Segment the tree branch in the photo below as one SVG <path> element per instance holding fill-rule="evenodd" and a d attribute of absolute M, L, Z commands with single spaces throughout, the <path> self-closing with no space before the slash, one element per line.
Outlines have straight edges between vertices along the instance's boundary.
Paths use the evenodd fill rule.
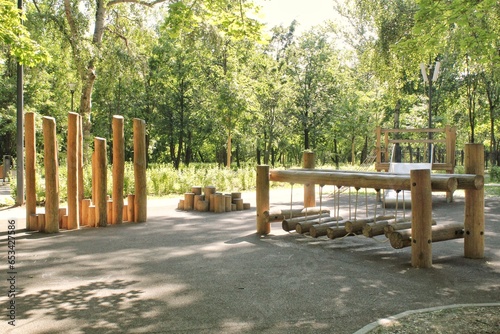
<path fill-rule="evenodd" d="M 152 7 L 156 5 L 157 4 L 166 2 L 172 0 L 155 0 L 151 1 L 131 0 L 112 0 L 107 3 L 107 6 L 108 8 L 115 5 L 122 3 L 133 3 L 149 7 Z"/>

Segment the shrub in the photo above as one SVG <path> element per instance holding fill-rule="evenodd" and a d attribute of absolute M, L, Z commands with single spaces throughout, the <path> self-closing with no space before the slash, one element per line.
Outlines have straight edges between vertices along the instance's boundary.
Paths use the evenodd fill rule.
<path fill-rule="evenodd" d="M 493 182 L 500 182 L 500 166 L 494 166 L 490 168 L 490 172 L 489 173 L 490 177 L 490 181 Z"/>

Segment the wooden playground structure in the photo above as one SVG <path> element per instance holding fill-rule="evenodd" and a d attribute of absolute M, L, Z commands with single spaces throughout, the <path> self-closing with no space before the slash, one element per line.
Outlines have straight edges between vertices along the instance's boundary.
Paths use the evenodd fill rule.
<path fill-rule="evenodd" d="M 113 116 L 112 124 L 113 140 L 112 199 L 109 199 L 107 185 L 107 163 L 106 140 L 98 137 L 94 137 L 94 151 L 92 155 L 92 199 L 84 199 L 83 164 L 83 144 L 82 121 L 80 114 L 68 112 L 67 146 L 67 208 L 60 208 L 58 146 L 56 134 L 56 120 L 51 117 L 43 117 L 43 125 L 45 188 L 45 208 L 44 213 L 37 213 L 36 200 L 36 141 L 35 114 L 30 112 L 25 114 L 26 186 L 26 222 L 27 230 L 49 233 L 59 232 L 60 228 L 71 230 L 82 226 L 97 227 L 103 227 L 109 224 L 119 224 L 124 221 L 137 222 L 145 222 L 147 218 L 146 157 L 145 122 L 140 119 L 133 119 L 134 173 L 135 194 L 128 195 L 128 203 L 124 205 L 124 158 L 125 154 L 124 135 L 124 117 L 117 115 Z"/>
<path fill-rule="evenodd" d="M 271 230 L 271 223 L 275 221 L 284 221 L 287 217 L 307 220 L 296 216 L 312 216 L 323 212 L 322 207 L 316 208 L 315 186 L 333 185 L 340 189 L 342 187 L 353 187 L 357 190 L 364 188 L 374 188 L 378 194 L 382 189 L 391 189 L 398 191 L 411 190 L 411 228 L 390 217 L 379 217 L 375 214 L 372 219 L 323 223 L 321 218 L 313 217 L 318 220 L 308 227 L 308 231 L 317 229 L 328 230 L 328 236 L 332 239 L 343 236 L 353 235 L 362 231 L 366 236 L 374 236 L 373 232 L 365 234 L 364 229 L 390 231 L 386 233 L 394 248 L 411 247 L 411 266 L 416 267 L 427 268 L 432 266 L 432 243 L 464 237 L 464 256 L 468 258 L 484 258 L 484 148 L 482 144 L 466 144 L 465 149 L 465 174 L 434 174 L 428 169 L 411 170 L 410 175 L 372 172 L 350 172 L 315 169 L 313 152 L 304 152 L 303 169 L 287 170 L 270 170 L 268 165 L 257 166 L 256 214 L 257 234 L 266 236 Z M 465 192 L 465 205 L 464 222 L 447 225 L 436 224 L 432 218 L 432 192 L 443 191 L 451 193 L 462 188 Z M 270 209 L 270 181 L 304 184 L 304 209 L 283 211 L 277 213 Z M 394 228 L 392 233 L 387 227 Z"/>

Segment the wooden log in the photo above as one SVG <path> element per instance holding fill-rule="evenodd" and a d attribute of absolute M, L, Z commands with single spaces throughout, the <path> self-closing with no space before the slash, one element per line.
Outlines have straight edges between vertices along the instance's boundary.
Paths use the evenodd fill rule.
<path fill-rule="evenodd" d="M 113 224 L 115 223 L 113 217 L 113 202 L 112 200 L 108 200 L 107 203 L 107 224 Z"/>
<path fill-rule="evenodd" d="M 387 219 L 385 220 L 378 220 L 375 222 L 365 224 L 365 225 L 362 230 L 363 235 L 370 238 L 375 236 L 382 235 L 386 233 L 386 228 L 392 224 L 396 224 L 396 219 L 392 219 L 388 220 Z M 407 217 L 409 218 L 401 218 L 397 220 L 400 223 L 407 222 L 411 225 L 411 218 Z"/>
<path fill-rule="evenodd" d="M 202 195 L 202 187 L 200 186 L 192 186 L 191 192 L 195 194 L 196 195 Z"/>
<path fill-rule="evenodd" d="M 309 232 L 311 227 L 315 225 L 319 224 L 323 222 L 329 222 L 338 221 L 342 220 L 342 217 L 328 217 L 324 218 L 320 218 L 311 220 L 307 220 L 302 222 L 297 223 L 295 229 L 297 233 L 302 234 Z"/>
<path fill-rule="evenodd" d="M 231 211 L 236 211 L 236 204 L 231 204 Z"/>
<path fill-rule="evenodd" d="M 127 197 L 127 205 L 128 213 L 127 211 L 128 221 L 131 222 L 135 222 L 135 194 L 129 194 Z"/>
<path fill-rule="evenodd" d="M 26 229 L 29 231 L 34 231 L 38 230 L 38 220 L 34 221 L 31 217 L 36 213 L 36 138 L 35 119 L 35 115 L 32 111 L 25 113 L 25 175 L 26 197 L 26 217 L 27 224 Z M 31 227 L 32 222 L 36 224 Z M 1 166 L 0 171 L 2 171 Z"/>
<path fill-rule="evenodd" d="M 191 193 L 185 193 L 184 196 L 184 210 L 187 211 L 192 211 L 194 208 L 194 199 L 195 193 Z"/>
<path fill-rule="evenodd" d="M 61 228 L 66 230 L 69 229 L 68 226 L 68 220 L 69 216 L 67 215 L 63 215 L 65 216 L 62 216 L 61 224 Z"/>
<path fill-rule="evenodd" d="M 249 203 L 243 203 L 243 210 L 249 210 L 251 208 L 251 204 Z"/>
<path fill-rule="evenodd" d="M 312 220 L 320 218 L 325 218 L 330 217 L 330 213 L 323 213 L 319 214 L 316 214 L 312 215 L 295 217 L 286 219 L 285 218 L 282 222 L 282 229 L 287 232 L 295 230 L 298 223 L 301 222 L 308 220 Z"/>
<path fill-rule="evenodd" d="M 58 215 L 59 227 L 62 228 L 63 220 L 63 216 L 67 215 L 67 209 L 65 208 L 59 208 L 58 213 L 59 213 Z"/>
<path fill-rule="evenodd" d="M 304 184 L 304 207 L 312 207 L 316 206 L 315 191 L 315 185 L 312 181 Z M 303 168 L 307 170 L 314 170 L 315 166 L 315 155 L 313 152 L 305 151 L 303 153 Z"/>
<path fill-rule="evenodd" d="M 484 188 L 474 190 L 470 189 L 465 191 L 465 213 L 464 224 L 465 228 L 464 255 L 466 258 L 479 259 L 484 257 L 484 234 L 485 230 L 484 201 Z M 466 144 L 465 149 L 465 172 L 471 174 L 475 174 L 480 176 L 484 176 L 484 146 L 481 144 Z"/>
<path fill-rule="evenodd" d="M 346 186 L 365 188 L 383 189 L 406 190 L 411 190 L 410 178 L 406 175 L 390 173 L 366 172 L 348 172 L 332 171 L 326 172 L 319 170 L 309 171 L 311 170 L 270 170 L 270 181 L 283 182 L 291 182 L 303 184 L 311 184 L 313 183 L 325 185 Z M 432 182 L 432 191 L 454 191 L 457 187 L 458 182 L 455 175 L 447 177 L 433 177 Z"/>
<path fill-rule="evenodd" d="M 81 211 L 82 213 L 81 224 L 79 225 L 84 226 L 89 225 L 88 218 L 89 212 L 89 208 L 91 204 L 91 200 L 89 199 L 83 199 L 81 203 Z"/>
<path fill-rule="evenodd" d="M 201 200 L 203 200 L 203 195 L 200 194 L 196 195 L 195 193 L 193 203 L 193 209 L 197 211 L 198 211 L 198 202 Z"/>
<path fill-rule="evenodd" d="M 46 214 L 44 213 L 42 214 L 38 214 L 38 231 L 41 232 L 45 232 L 46 224 Z"/>
<path fill-rule="evenodd" d="M 185 199 L 180 199 L 178 203 L 178 210 L 184 211 L 185 205 Z"/>
<path fill-rule="evenodd" d="M 216 190 L 215 186 L 205 186 L 203 192 L 204 190 L 205 200 L 210 204 L 211 195 L 213 195 L 216 191 Z M 212 206 L 209 206 L 209 208 L 212 208 Z M 210 211 L 212 211 L 211 209 Z"/>
<path fill-rule="evenodd" d="M 236 199 L 242 198 L 241 196 L 241 192 L 232 192 L 231 195 L 231 200 Z"/>
<path fill-rule="evenodd" d="M 226 194 L 225 196 L 224 194 L 225 208 L 225 212 L 231 212 L 232 198 L 230 194 Z"/>
<path fill-rule="evenodd" d="M 94 142 L 95 164 L 95 205 L 96 222 L 96 227 L 105 227 L 107 224 L 107 162 L 106 143 L 106 139 L 98 137 L 94 137 Z"/>
<path fill-rule="evenodd" d="M 397 220 L 390 220 L 388 225 L 384 228 L 384 233 L 386 237 L 390 237 L 388 236 L 393 232 L 400 230 L 406 229 L 410 229 L 411 227 L 411 217 L 407 217 L 409 218 L 401 218 L 396 221 Z M 432 223 L 432 225 L 436 225 L 436 222 L 433 218 Z"/>
<path fill-rule="evenodd" d="M 394 218 L 393 214 L 388 216 L 383 216 L 373 217 L 358 219 L 353 219 L 346 221 L 345 225 L 345 229 L 347 233 L 352 234 L 361 232 L 363 228 L 366 224 L 374 222 L 375 220 L 379 221 L 381 220 L 385 220 Z"/>
<path fill-rule="evenodd" d="M 67 209 L 68 220 L 67 229 L 78 229 L 80 226 L 80 205 L 78 187 L 79 184 L 78 179 L 78 162 L 79 156 L 78 152 L 79 146 L 79 127 L 80 115 L 71 111 L 68 115 L 67 148 L 67 199 L 68 211 Z"/>
<path fill-rule="evenodd" d="M 89 228 L 90 227 L 96 227 L 96 209 L 95 205 L 92 204 L 89 206 L 87 219 Z"/>
<path fill-rule="evenodd" d="M 270 233 L 270 226 L 269 221 L 265 214 L 265 212 L 269 211 L 270 204 L 269 181 L 269 165 L 257 165 L 256 186 L 256 233 L 259 235 L 266 235 Z"/>
<path fill-rule="evenodd" d="M 330 213 L 330 210 L 328 209 L 317 207 L 312 207 L 308 208 L 285 209 L 273 208 L 265 212 L 264 214 L 268 222 L 281 222 L 285 219 L 304 216 L 317 214 L 322 213 Z"/>
<path fill-rule="evenodd" d="M 84 186 L 83 159 L 84 154 L 83 153 L 83 124 L 82 115 L 79 115 L 78 127 L 78 159 L 77 163 L 78 181 L 78 199 L 81 209 L 82 202 L 84 199 L 84 195 L 85 191 Z M 82 210 L 80 210 L 80 226 L 85 216 L 82 214 Z"/>
<path fill-rule="evenodd" d="M 124 220 L 123 214 L 124 198 L 124 174 L 125 152 L 124 127 L 124 117 L 119 115 L 114 115 L 112 121 L 113 143 L 113 158 L 112 175 L 113 179 L 112 190 L 112 196 L 113 200 L 112 209 L 112 217 L 111 224 L 121 224 Z"/>
<path fill-rule="evenodd" d="M 411 252 L 411 266 L 418 268 L 428 268 L 432 267 L 432 194 L 430 170 L 424 169 L 419 170 L 410 170 L 411 185 L 412 223 L 411 235 L 412 239 Z"/>
<path fill-rule="evenodd" d="M 46 196 L 45 209 L 45 222 L 43 232 L 48 233 L 54 233 L 59 232 L 59 215 L 58 211 L 59 207 L 59 176 L 57 152 L 56 129 L 56 123 L 54 118 L 45 116 L 43 120 L 44 156 L 45 176 L 45 192 Z"/>
<path fill-rule="evenodd" d="M 146 146 L 146 130 L 145 121 L 141 119 L 136 118 L 133 120 L 134 154 L 134 175 L 135 187 L 134 220 L 136 222 L 146 222 L 147 218 L 147 188 L 146 165 L 146 155 L 147 151 Z"/>
<path fill-rule="evenodd" d="M 309 233 L 311 237 L 317 238 L 321 236 L 325 236 L 327 235 L 327 231 L 329 227 L 339 227 L 343 228 L 344 234 L 345 236 L 345 220 L 340 220 L 342 221 L 337 221 L 327 222 L 319 224 L 312 225 L 309 229 Z"/>
<path fill-rule="evenodd" d="M 205 212 L 209 211 L 209 202 L 205 200 L 199 200 L 196 205 L 196 210 L 201 212 Z"/>
<path fill-rule="evenodd" d="M 123 220 L 124 222 L 129 221 L 128 214 L 128 204 L 124 204 L 123 207 Z"/>
<path fill-rule="evenodd" d="M 225 201 L 222 193 L 217 193 L 215 194 L 214 195 L 214 212 L 217 213 L 221 213 L 225 212 Z"/>
<path fill-rule="evenodd" d="M 215 212 L 215 193 L 209 195 L 209 211 L 211 212 Z"/>
<path fill-rule="evenodd" d="M 39 215 L 35 213 L 30 215 L 29 220 L 30 231 L 38 231 L 39 229 L 39 224 L 38 219 Z"/>
<path fill-rule="evenodd" d="M 348 235 L 348 234 L 345 229 L 345 224 L 343 225 L 338 226 L 340 227 L 335 226 L 331 226 L 327 228 L 327 235 L 329 239 L 334 239 L 344 237 Z"/>
<path fill-rule="evenodd" d="M 235 205 L 236 203 L 236 210 L 238 211 L 242 211 L 243 209 L 243 199 L 233 199 Z"/>
<path fill-rule="evenodd" d="M 452 224 L 433 225 L 431 229 L 431 241 L 436 242 L 449 240 L 461 238 L 464 238 L 464 228 L 463 224 L 459 223 L 450 223 Z M 403 230 L 398 230 L 390 234 L 389 238 L 392 248 L 398 249 L 412 246 L 412 233 L 411 229 L 405 229 Z"/>

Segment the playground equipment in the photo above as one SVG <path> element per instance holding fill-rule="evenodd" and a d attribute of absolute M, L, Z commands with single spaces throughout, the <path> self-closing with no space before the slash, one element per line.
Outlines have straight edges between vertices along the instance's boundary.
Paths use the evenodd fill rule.
<path fill-rule="evenodd" d="M 203 187 L 199 186 L 193 186 L 190 192 L 184 193 L 184 198 L 179 200 L 178 206 L 178 210 L 189 211 L 209 212 L 220 213 L 250 209 L 250 203 L 244 203 L 240 192 L 235 192 L 224 194 L 220 192 L 216 192 L 215 186 L 207 186 Z M 202 195 L 202 189 L 204 193 Z"/>
<path fill-rule="evenodd" d="M 484 152 L 483 144 L 467 144 L 465 148 L 465 174 L 432 174 L 429 169 L 411 170 L 409 175 L 386 173 L 371 173 L 343 172 L 327 170 L 317 170 L 310 168 L 291 170 L 271 170 L 265 165 L 257 167 L 256 217 L 257 233 L 261 235 L 269 234 L 271 230 L 269 181 L 288 182 L 294 184 L 304 184 L 304 207 L 316 205 L 314 194 L 310 189 L 316 184 L 322 187 L 326 185 L 333 185 L 337 187 L 372 188 L 378 192 L 383 189 L 393 189 L 397 191 L 411 190 L 411 229 L 405 232 L 396 231 L 396 233 L 409 233 L 412 253 L 411 262 L 412 266 L 425 268 L 432 266 L 432 242 L 447 240 L 459 237 L 464 237 L 464 256 L 468 258 L 482 258 L 484 254 Z M 443 191 L 451 193 L 457 189 L 465 189 L 465 208 L 464 223 L 457 234 L 457 225 L 446 226 L 437 224 L 433 227 L 432 212 L 432 192 Z M 356 227 L 350 226 L 350 232 L 347 231 L 348 221 L 338 223 L 335 228 L 329 227 L 334 240 L 336 232 L 338 237 L 361 231 L 366 225 L 371 223 L 372 228 L 386 218 L 379 217 L 375 214 L 373 219 L 369 222 L 364 222 Z M 397 219 L 392 225 L 402 223 Z M 304 157 L 305 162 L 312 157 Z M 409 246 L 407 242 L 403 241 L 404 246 Z M 383 223 L 384 228 L 390 223 Z M 307 155 L 312 153 L 303 153 Z"/>
<path fill-rule="evenodd" d="M 58 232 L 60 228 L 69 229 L 76 229 L 84 225 L 92 227 L 103 227 L 109 224 L 118 224 L 124 221 L 143 222 L 147 219 L 145 124 L 143 120 L 133 119 L 134 145 L 134 165 L 135 195 L 128 195 L 128 204 L 124 204 L 123 198 L 124 164 L 123 117 L 114 115 L 113 120 L 113 201 L 107 197 L 107 163 L 106 142 L 105 138 L 94 138 L 94 152 L 92 156 L 92 199 L 83 199 L 83 140 L 81 115 L 74 113 L 68 113 L 67 167 L 68 171 L 67 186 L 68 208 L 59 208 L 59 178 L 55 119 L 51 117 L 43 117 L 45 182 L 45 212 L 37 214 L 36 209 L 36 184 L 35 113 L 25 113 L 26 179 L 26 221 L 28 230 L 50 233 Z"/>

